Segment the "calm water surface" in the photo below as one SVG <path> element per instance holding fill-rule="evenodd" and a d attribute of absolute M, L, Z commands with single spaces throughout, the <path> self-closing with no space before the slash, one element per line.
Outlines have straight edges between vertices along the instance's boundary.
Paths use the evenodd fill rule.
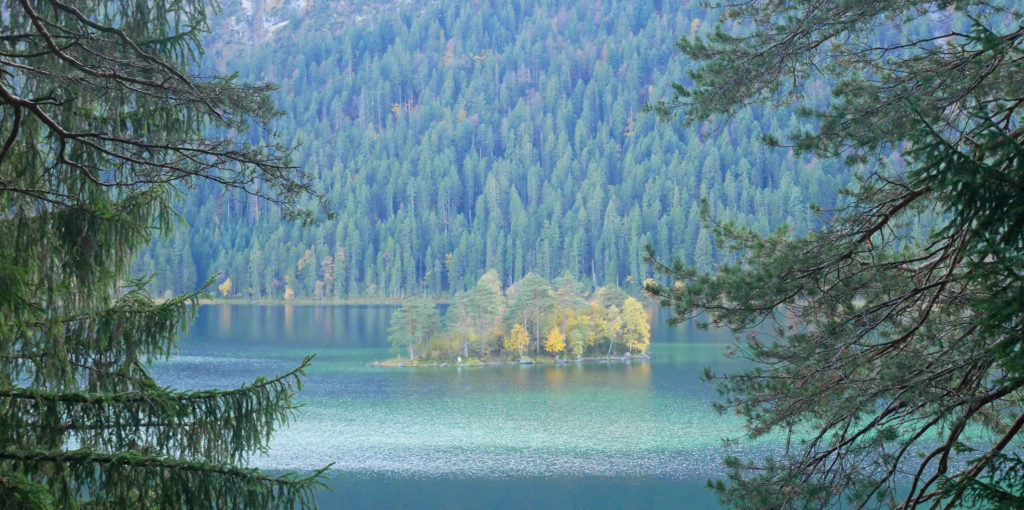
<path fill-rule="evenodd" d="M 724 450 L 720 440 L 742 434 L 742 422 L 710 411 L 714 388 L 699 379 L 705 365 L 719 371 L 736 370 L 738 362 L 722 358 L 729 334 L 685 327 L 669 328 L 663 311 L 653 325 L 652 359 L 644 362 L 550 366 L 392 369 L 369 367 L 370 362 L 391 357 L 385 333 L 392 306 L 293 306 L 215 305 L 201 307 L 198 319 L 181 343 L 181 354 L 155 368 L 159 381 L 180 388 L 230 387 L 249 381 L 256 376 L 286 372 L 308 354 L 317 354 L 300 397 L 306 404 L 294 421 L 277 432 L 268 454 L 252 460 L 264 469 L 302 471 L 334 462 L 330 483 L 334 491 L 322 494 L 320 506 L 329 508 L 718 508 L 716 497 L 702 487 L 708 478 L 718 478 L 724 454 L 760 459 L 778 445 L 764 441 Z"/>

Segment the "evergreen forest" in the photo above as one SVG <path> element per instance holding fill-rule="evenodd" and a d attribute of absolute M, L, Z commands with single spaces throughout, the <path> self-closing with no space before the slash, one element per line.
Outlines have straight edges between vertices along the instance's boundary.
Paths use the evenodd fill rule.
<path fill-rule="evenodd" d="M 283 143 L 298 146 L 293 163 L 309 172 L 333 215 L 322 214 L 310 225 L 286 222 L 271 204 L 205 183 L 185 195 L 179 208 L 189 226 L 146 248 L 133 265 L 135 274 L 154 275 L 150 290 L 159 296 L 196 289 L 215 273 L 224 296 L 246 299 L 398 299 L 412 295 L 450 296 L 471 288 L 489 268 L 497 271 L 504 287 L 532 272 L 549 280 L 567 271 L 593 288 L 614 284 L 636 294 L 646 278 L 662 278 L 642 259 L 649 243 L 662 258 L 677 257 L 705 272 L 730 259 L 715 249 L 712 231 L 700 222 L 702 199 L 717 220 L 734 220 L 766 235 L 785 223 L 795 235 L 810 231 L 821 221 L 808 205 L 833 206 L 852 173 L 841 162 L 766 146 L 761 139 L 814 127 L 792 108 L 744 107 L 731 119 L 688 126 L 664 123 L 642 109 L 648 101 L 667 96 L 688 67 L 672 43 L 715 22 L 698 2 L 559 2 L 547 0 L 433 2 L 425 6 L 404 3 L 386 4 L 372 13 L 340 21 L 331 2 L 278 7 L 285 20 L 264 40 L 242 45 L 236 39 L 246 37 L 223 26 L 243 16 L 243 5 L 227 2 L 208 39 L 207 66 L 241 70 L 241 79 L 277 83 L 276 102 L 284 114 L 272 124 Z M 824 107 L 832 84 L 818 79 L 801 88 L 806 106 Z M 926 19 L 902 31 L 927 33 L 941 29 Z M 902 165 L 896 155 L 882 164 Z"/>

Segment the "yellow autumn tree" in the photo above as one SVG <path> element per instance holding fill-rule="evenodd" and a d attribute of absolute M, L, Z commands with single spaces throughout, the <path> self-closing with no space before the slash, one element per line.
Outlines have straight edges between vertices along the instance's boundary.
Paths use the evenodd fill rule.
<path fill-rule="evenodd" d="M 313 264 L 314 258 L 313 253 L 311 249 L 306 249 L 304 253 L 300 258 L 296 264 L 298 271 L 302 271 L 304 268 Z"/>
<path fill-rule="evenodd" d="M 630 297 L 624 302 L 622 312 L 622 338 L 630 352 L 637 352 L 644 353 L 648 350 L 650 343 L 650 327 L 647 314 L 641 303 L 634 298 Z"/>
<path fill-rule="evenodd" d="M 552 354 L 557 354 L 563 352 L 565 349 L 565 337 L 562 333 L 559 327 L 555 326 L 549 331 L 545 343 L 545 350 Z"/>
<path fill-rule="evenodd" d="M 233 284 L 230 277 L 225 279 L 225 281 L 218 285 L 218 289 L 224 297 L 228 296 L 232 292 Z"/>
<path fill-rule="evenodd" d="M 527 332 L 524 326 L 520 324 L 515 324 L 504 340 L 505 348 L 510 351 L 518 350 L 521 357 L 525 348 L 528 344 L 529 340 Z"/>

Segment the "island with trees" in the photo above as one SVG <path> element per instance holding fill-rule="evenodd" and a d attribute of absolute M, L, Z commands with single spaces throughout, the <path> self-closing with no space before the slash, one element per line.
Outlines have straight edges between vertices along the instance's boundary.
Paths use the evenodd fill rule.
<path fill-rule="evenodd" d="M 646 358 L 650 343 L 650 317 L 641 302 L 616 286 L 601 286 L 586 295 L 584 286 L 567 271 L 550 282 L 531 272 L 504 290 L 496 270 L 489 270 L 468 290 L 458 293 L 443 315 L 436 302 L 426 298 L 410 298 L 392 315 L 389 338 L 401 356 L 376 364 L 382 366 L 421 366 L 476 365 L 510 363 L 552 363 L 621 360 Z"/>

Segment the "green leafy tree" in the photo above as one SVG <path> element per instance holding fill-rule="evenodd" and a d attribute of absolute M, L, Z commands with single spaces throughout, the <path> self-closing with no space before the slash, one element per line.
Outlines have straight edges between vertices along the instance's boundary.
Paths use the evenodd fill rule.
<path fill-rule="evenodd" d="M 695 63 L 690 86 L 676 86 L 676 96 L 653 107 L 667 117 L 681 112 L 686 121 L 699 122 L 761 101 L 804 101 L 800 113 L 813 121 L 788 133 L 796 150 L 865 166 L 860 181 L 846 192 L 845 205 L 826 214 L 821 228 L 796 237 L 785 228 L 766 236 L 730 221 L 713 221 L 715 239 L 742 261 L 718 266 L 716 276 L 701 274 L 679 262 L 657 266 L 676 283 L 648 288 L 675 308 L 676 320 L 704 310 L 712 322 L 741 331 L 766 322 L 776 324 L 774 339 L 751 332 L 736 350 L 754 364 L 749 371 L 719 378 L 723 396 L 717 408 L 745 416 L 752 437 L 779 432 L 795 438 L 784 455 L 751 464 L 730 460 L 728 482 L 716 485 L 725 503 L 738 508 L 824 508 L 846 499 L 856 506 L 931 507 L 1017 507 L 1024 503 L 1021 457 L 1012 451 L 1024 422 L 1020 398 L 1024 377 L 1024 142 L 1020 105 L 1024 104 L 1024 14 L 1014 2 L 851 2 L 827 0 L 769 3 L 754 1 L 731 2 L 719 12 L 720 25 L 706 37 L 683 38 L 677 45 Z M 831 98 L 814 103 L 813 79 L 834 81 Z M 753 27 L 748 31 L 728 31 L 732 25 Z M 901 154 L 885 157 L 891 147 L 901 147 Z M 890 30 L 925 25 L 929 30 Z"/>
<path fill-rule="evenodd" d="M 306 176 L 290 165 L 288 148 L 239 142 L 247 131 L 257 140 L 277 111 L 270 102 L 271 86 L 240 83 L 227 76 L 198 77 L 189 70 L 201 54 L 200 38 L 207 29 L 205 2 L 187 0 L 176 2 L 120 2 L 0 1 L 0 293 L 0 502 L 7 508 L 256 508 L 310 506 L 317 479 L 270 475 L 242 467 L 250 454 L 265 449 L 274 429 L 294 413 L 293 394 L 309 359 L 287 374 L 226 391 L 180 391 L 162 386 L 150 376 L 149 363 L 171 355 L 178 335 L 196 315 L 197 292 L 157 302 L 145 292 L 145 279 L 131 279 L 128 264 L 154 233 L 168 237 L 178 218 L 171 205 L 191 186 L 217 184 L 282 206 L 287 214 L 308 217 L 296 200 L 311 191 Z M 185 242 L 180 253 L 186 284 L 196 280 L 192 249 Z"/>
<path fill-rule="evenodd" d="M 600 312 L 599 326 L 602 334 L 608 341 L 608 346 L 607 357 L 612 355 L 614 346 L 621 337 L 624 322 L 622 314 L 619 308 L 615 306 L 611 306 Z"/>
<path fill-rule="evenodd" d="M 592 346 L 596 337 L 595 333 L 599 327 L 595 320 L 593 313 L 589 309 L 584 311 L 578 311 L 570 315 L 568 322 L 566 338 L 567 348 L 570 353 L 577 356 L 583 355 L 586 349 Z"/>

